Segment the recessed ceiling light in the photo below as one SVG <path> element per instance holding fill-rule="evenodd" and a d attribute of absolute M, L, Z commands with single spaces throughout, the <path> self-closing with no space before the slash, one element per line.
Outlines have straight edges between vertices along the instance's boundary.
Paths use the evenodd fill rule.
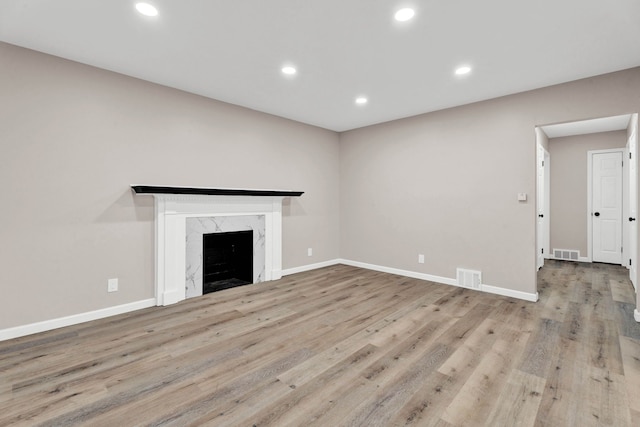
<path fill-rule="evenodd" d="M 284 66 L 281 70 L 283 74 L 288 75 L 295 75 L 297 72 L 296 68 L 292 66 Z"/>
<path fill-rule="evenodd" d="M 414 10 L 410 8 L 404 8 L 397 11 L 394 16 L 396 20 L 402 22 L 407 21 L 413 18 L 415 14 Z"/>
<path fill-rule="evenodd" d="M 158 11 L 157 8 L 152 5 L 148 3 L 140 2 L 141 3 L 136 3 L 136 5 L 135 6 L 139 13 L 143 14 L 143 15 L 152 17 L 158 15 Z"/>
<path fill-rule="evenodd" d="M 471 72 L 471 67 L 467 66 L 460 66 L 455 70 L 455 74 L 459 76 L 464 75 L 465 75 Z"/>
<path fill-rule="evenodd" d="M 366 97 L 362 96 L 355 98 L 355 103 L 358 105 L 364 105 L 368 103 L 368 99 Z"/>

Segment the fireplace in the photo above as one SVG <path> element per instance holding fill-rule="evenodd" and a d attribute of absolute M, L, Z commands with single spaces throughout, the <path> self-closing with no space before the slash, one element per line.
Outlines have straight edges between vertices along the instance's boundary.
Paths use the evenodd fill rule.
<path fill-rule="evenodd" d="M 223 241 L 243 234 L 249 241 L 245 243 L 243 252 L 246 256 L 245 263 L 251 263 L 251 274 L 245 274 L 241 280 L 250 283 L 259 283 L 270 279 L 266 279 L 266 261 L 267 257 L 266 246 L 267 242 L 266 235 L 266 215 L 218 215 L 214 216 L 202 216 L 186 218 L 185 223 L 185 298 L 190 298 L 200 296 L 207 292 L 205 288 L 205 265 L 207 256 L 204 246 L 208 239 L 214 240 L 218 239 L 222 240 L 224 245 L 229 245 Z M 210 235 L 223 236 L 227 234 L 231 237 L 204 237 Z M 214 281 L 215 277 L 211 275 L 209 282 Z M 210 247 L 215 243 L 209 243 Z"/>
<path fill-rule="evenodd" d="M 253 283 L 253 230 L 232 232 L 203 234 L 203 294 Z"/>
<path fill-rule="evenodd" d="M 281 275 L 282 258 L 282 200 L 286 197 L 300 197 L 304 192 L 298 191 L 155 186 L 133 185 L 132 190 L 138 195 L 153 195 L 155 202 L 155 279 L 156 305 L 168 305 L 203 294 L 203 271 L 202 260 L 203 234 L 253 230 L 253 283 L 279 279 Z"/>

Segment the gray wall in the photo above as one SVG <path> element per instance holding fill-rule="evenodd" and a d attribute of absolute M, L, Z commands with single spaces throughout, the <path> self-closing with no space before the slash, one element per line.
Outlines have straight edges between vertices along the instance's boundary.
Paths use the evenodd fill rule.
<path fill-rule="evenodd" d="M 627 131 L 620 131 L 556 138 L 550 138 L 549 143 L 551 185 L 550 194 L 550 231 L 551 249 L 574 249 L 580 251 L 580 256 L 584 257 L 588 256 L 587 219 L 588 182 L 587 152 L 591 150 L 600 150 L 626 147 Z"/>
<path fill-rule="evenodd" d="M 0 197 L 3 203 L 0 212 L 0 329 L 81 313 L 154 297 L 154 210 L 152 197 L 132 196 L 130 184 L 290 189 L 306 191 L 304 195 L 285 204 L 283 222 L 283 269 L 337 258 L 339 248 L 338 173 L 339 137 L 336 133 L 234 106 L 42 54 L 0 43 Z M 120 292 L 106 293 L 107 278 L 119 277 Z M 313 257 L 307 257 L 307 247 L 314 247 Z"/>
<path fill-rule="evenodd" d="M 536 291 L 535 240 L 535 126 L 630 113 L 640 111 L 640 68 L 628 70 L 427 114 L 347 132 L 341 135 L 340 155 L 341 167 L 341 257 L 357 261 L 453 278 L 457 266 L 482 270 L 485 284 L 531 293 Z M 519 191 L 528 193 L 527 203 L 516 201 Z M 425 264 L 417 264 L 417 253 L 425 254 Z"/>

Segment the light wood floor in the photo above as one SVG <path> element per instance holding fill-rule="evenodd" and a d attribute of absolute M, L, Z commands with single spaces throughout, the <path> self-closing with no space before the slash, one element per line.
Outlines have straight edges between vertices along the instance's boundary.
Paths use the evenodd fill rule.
<path fill-rule="evenodd" d="M 290 276 L 279 281 L 226 290 L 167 307 L 158 307 L 0 343 L 0 425 L 119 426 L 145 425 L 280 426 L 589 426 L 593 425 L 640 426 L 640 326 L 633 321 L 633 292 L 625 268 L 553 261 L 546 264 L 539 277 L 540 302 L 533 303 L 340 265 Z"/>

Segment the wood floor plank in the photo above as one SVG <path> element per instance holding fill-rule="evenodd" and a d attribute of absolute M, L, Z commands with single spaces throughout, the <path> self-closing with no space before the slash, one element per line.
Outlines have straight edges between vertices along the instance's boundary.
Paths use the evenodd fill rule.
<path fill-rule="evenodd" d="M 421 298 L 411 303 L 403 304 L 402 308 L 363 329 L 330 347 L 279 377 L 281 381 L 294 386 L 299 386 L 312 379 L 320 373 L 326 370 L 335 363 L 349 356 L 356 350 L 368 343 L 378 347 L 397 344 L 424 324 L 427 318 L 433 310 L 432 306 L 425 305 Z"/>
<path fill-rule="evenodd" d="M 637 340 L 640 340 L 640 324 L 634 320 L 633 313 L 635 308 L 634 304 L 615 302 L 614 305 L 616 324 L 618 326 L 619 334 L 623 336 Z"/>
<path fill-rule="evenodd" d="M 630 407 L 635 412 L 640 413 L 640 341 L 625 337 L 620 337 L 620 345 L 623 364 L 623 368 L 629 401 Z"/>
<path fill-rule="evenodd" d="M 533 302 L 521 301 L 516 300 L 514 309 L 510 315 L 505 321 L 510 324 L 513 329 L 522 331 L 531 332 L 539 326 L 539 319 L 541 318 L 539 311 L 542 307 Z"/>
<path fill-rule="evenodd" d="M 368 344 L 346 357 L 314 377 L 313 381 L 308 381 L 300 385 L 292 384 L 287 385 L 293 392 L 271 403 L 253 418 L 255 425 L 304 425 L 298 424 L 298 420 L 307 418 L 312 411 L 317 410 L 317 402 L 330 401 L 341 381 L 350 382 L 357 378 L 362 367 L 371 361 L 379 353 L 379 347 Z"/>
<path fill-rule="evenodd" d="M 514 426 L 525 427 L 534 425 L 536 417 L 541 401 L 544 390 L 546 380 L 542 378 L 516 370 L 512 370 L 505 386 L 497 398 L 498 404 L 494 405 L 485 425 L 490 426 Z"/>
<path fill-rule="evenodd" d="M 438 369 L 439 372 L 453 377 L 459 374 L 469 367 L 476 367 L 480 360 L 493 345 L 498 336 L 495 331 L 502 327 L 499 322 L 491 319 L 484 319 L 476 330 L 472 332 L 464 342 Z"/>
<path fill-rule="evenodd" d="M 394 426 L 430 426 L 439 425 L 444 422 L 440 417 L 446 407 L 462 386 L 464 381 L 459 381 L 460 377 L 451 377 L 436 371 L 429 375 L 422 383 L 420 387 L 413 395 L 393 416 L 389 421 L 389 425 Z"/>
<path fill-rule="evenodd" d="M 520 336 L 523 332 L 511 331 L 508 335 L 497 340 L 485 355 L 459 392 L 445 410 L 441 418 L 445 421 L 455 425 L 461 425 L 469 420 L 473 420 L 480 425 L 484 424 L 496 403 L 495 397 L 507 386 L 507 381 L 514 364 L 518 361 L 527 341 Z"/>
<path fill-rule="evenodd" d="M 540 317 L 557 321 L 563 321 L 568 307 L 569 300 L 566 290 L 562 288 L 558 289 L 552 288 L 549 296 L 545 303 Z"/>
<path fill-rule="evenodd" d="M 359 408 L 355 408 L 345 421 L 346 424 L 357 425 L 377 425 L 384 426 L 393 414 L 386 410 L 386 406 L 396 407 L 403 406 L 420 387 L 422 382 L 432 373 L 436 371 L 442 364 L 467 338 L 480 324 L 479 320 L 486 318 L 493 308 L 482 304 L 476 304 L 461 318 L 422 351 L 415 352 L 418 358 L 409 361 L 402 358 L 420 346 L 412 343 L 404 348 L 399 347 L 371 366 L 369 370 L 365 372 L 365 378 L 379 385 L 381 390 L 375 395 L 375 399 L 368 399 Z M 400 371 L 400 362 L 404 369 Z M 454 313 L 458 311 L 455 307 Z M 379 404 L 384 401 L 384 405 Z"/>
<path fill-rule="evenodd" d="M 558 342 L 560 326 L 559 322 L 548 319 L 541 318 L 536 329 L 531 334 L 524 352 L 524 356 L 521 360 L 517 368 L 524 372 L 543 378 L 547 376 L 551 363 L 551 356 Z"/>
<path fill-rule="evenodd" d="M 329 421 L 335 425 L 345 424 L 343 420 L 353 414 L 357 407 L 363 406 L 370 400 L 372 395 L 379 393 L 383 383 L 397 378 L 397 372 L 394 368 L 401 372 L 408 367 L 414 365 L 422 353 L 435 343 L 439 337 L 453 326 L 456 320 L 452 318 L 444 317 L 440 319 L 434 319 L 416 331 L 401 343 L 387 349 L 387 352 L 373 362 L 364 367 L 358 374 L 358 379 L 347 383 L 336 389 L 332 399 L 316 402 L 317 407 L 302 419 L 295 420 L 302 425 L 312 424 L 321 425 Z M 402 362 L 398 356 L 402 354 Z"/>
<path fill-rule="evenodd" d="M 586 372 L 586 378 L 585 387 L 581 390 L 584 402 L 579 413 L 580 417 L 577 421 L 582 425 L 603 425 L 621 427 L 631 426 L 629 402 L 625 381 L 623 377 L 601 369 L 590 367 Z"/>
<path fill-rule="evenodd" d="M 593 319 L 589 322 L 587 346 L 592 367 L 601 369 L 622 375 L 624 374 L 622 357 L 620 347 L 620 338 L 616 336 L 616 326 L 613 321 L 605 320 Z"/>
<path fill-rule="evenodd" d="M 507 326 L 487 317 L 479 326 L 455 352 L 438 368 L 436 372 L 428 376 L 422 383 L 420 388 L 405 405 L 401 408 L 390 422 L 391 425 L 411 426 L 416 425 L 435 425 L 441 422 L 440 417 L 450 402 L 454 399 L 497 338 Z"/>
<path fill-rule="evenodd" d="M 583 353 L 581 343 L 570 338 L 560 337 L 556 348 L 551 357 L 551 368 L 546 376 L 545 388 L 535 422 L 535 426 L 578 425 L 575 416 L 580 410 L 581 401 L 577 396 L 577 391 L 584 387 L 584 377 L 582 373 L 587 364 L 587 357 Z"/>
<path fill-rule="evenodd" d="M 215 426 L 456 426 L 460 425 L 587 426 L 640 426 L 640 325 L 633 320 L 634 296 L 625 267 L 549 260 L 539 272 L 538 304 L 345 265 L 337 265 L 288 276 L 280 280 L 225 290 L 164 307 L 155 307 L 52 331 L 0 342 L 0 426 L 210 425 Z"/>
<path fill-rule="evenodd" d="M 633 289 L 633 285 L 628 280 L 621 278 L 613 278 L 609 280 L 609 286 L 612 296 L 612 300 L 616 302 L 620 302 L 634 304 L 635 302 Z"/>

